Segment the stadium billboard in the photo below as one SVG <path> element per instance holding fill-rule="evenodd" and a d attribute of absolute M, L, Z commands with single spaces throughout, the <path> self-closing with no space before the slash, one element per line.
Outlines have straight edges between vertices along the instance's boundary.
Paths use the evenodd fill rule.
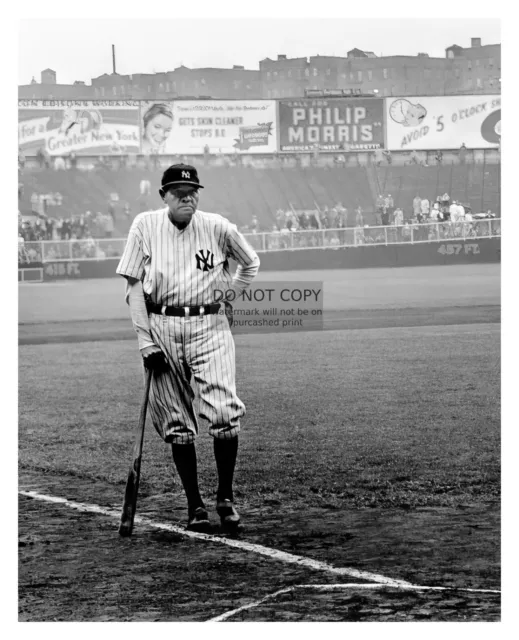
<path fill-rule="evenodd" d="M 375 98 L 317 98 L 313 99 L 302 99 L 280 100 L 278 104 L 279 114 L 279 147 L 281 152 L 310 152 L 318 148 L 322 151 L 357 151 L 370 150 L 384 147 L 384 108 L 383 99 Z"/>
<path fill-rule="evenodd" d="M 474 149 L 497 148 L 500 143 L 501 131 L 501 95 L 464 95 L 462 96 L 386 98 L 386 110 L 387 148 L 395 151 L 410 150 L 420 150 L 457 149 L 464 143 L 466 147 Z"/>
<path fill-rule="evenodd" d="M 164 147 L 164 152 L 171 155 L 186 154 L 203 154 L 205 146 L 209 147 L 210 153 L 228 153 L 241 152 L 249 154 L 266 154 L 275 152 L 277 147 L 276 104 L 273 100 L 181 100 L 173 102 L 173 126 Z"/>
<path fill-rule="evenodd" d="M 72 151 L 78 155 L 114 155 L 122 153 L 140 153 L 139 101 L 128 100 L 114 101 L 72 100 L 18 100 L 18 136 L 19 146 L 26 155 L 35 155 L 39 149 L 45 149 L 50 156 L 68 155 Z"/>

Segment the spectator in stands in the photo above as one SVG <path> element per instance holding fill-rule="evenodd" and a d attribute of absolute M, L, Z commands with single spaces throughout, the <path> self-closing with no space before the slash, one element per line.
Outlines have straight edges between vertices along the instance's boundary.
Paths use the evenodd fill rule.
<path fill-rule="evenodd" d="M 341 167 L 346 167 L 347 163 L 347 159 L 345 155 L 344 154 L 340 154 L 338 155 L 334 155 L 334 163 L 337 165 Z"/>
<path fill-rule="evenodd" d="M 299 229 L 306 230 L 309 228 L 309 220 L 307 215 L 305 211 L 303 211 L 298 214 L 298 223 Z"/>
<path fill-rule="evenodd" d="M 465 164 L 467 152 L 468 151 L 466 146 L 464 142 L 463 142 L 459 150 L 459 158 L 460 164 Z"/>
<path fill-rule="evenodd" d="M 404 222 L 404 214 L 402 209 L 401 208 L 397 208 L 394 212 L 393 217 L 393 222 L 394 226 L 402 226 Z"/>
<path fill-rule="evenodd" d="M 388 212 L 390 219 L 394 211 L 394 202 L 392 197 L 390 193 L 386 197 L 385 196 L 384 205 Z"/>
<path fill-rule="evenodd" d="M 18 169 L 21 173 L 24 170 L 26 162 L 26 158 L 23 152 L 21 147 L 19 145 L 18 150 Z"/>
<path fill-rule="evenodd" d="M 412 150 L 410 156 L 410 164 L 414 164 L 419 165 L 420 163 L 420 161 L 417 153 L 416 150 Z"/>
<path fill-rule="evenodd" d="M 413 213 L 415 216 L 419 214 L 421 212 L 421 208 L 422 198 L 417 194 L 413 200 Z"/>
<path fill-rule="evenodd" d="M 407 221 L 403 227 L 402 226 L 401 232 L 401 236 L 402 240 L 406 241 L 410 241 L 411 240 L 412 230 L 411 232 L 411 227 Z"/>
<path fill-rule="evenodd" d="M 109 238 L 113 237 L 113 233 L 115 228 L 114 220 L 110 215 L 106 215 L 105 217 L 104 215 L 104 236 L 105 238 Z"/>
<path fill-rule="evenodd" d="M 64 158 L 61 156 L 56 156 L 54 160 L 54 170 L 59 171 L 63 171 L 67 169 L 66 164 Z"/>
<path fill-rule="evenodd" d="M 44 149 L 45 148 L 41 147 L 37 150 L 36 156 L 39 163 L 40 168 L 44 168 L 45 164 L 45 156 Z"/>
<path fill-rule="evenodd" d="M 337 229 L 338 212 L 337 208 L 335 206 L 330 209 L 327 222 L 327 228 L 333 229 Z"/>
<path fill-rule="evenodd" d="M 127 201 L 124 205 L 123 210 L 125 216 L 127 220 L 130 220 L 131 216 L 131 207 L 129 203 Z"/>
<path fill-rule="evenodd" d="M 454 223 L 458 222 L 458 210 L 457 201 L 453 199 L 452 203 L 449 208 L 449 219 Z"/>
<path fill-rule="evenodd" d="M 165 153 L 165 144 L 172 130 L 173 122 L 173 113 L 167 104 L 157 103 L 151 106 L 145 113 L 143 117 L 143 134 L 141 147 L 142 151 L 145 155 Z"/>
<path fill-rule="evenodd" d="M 376 201 L 376 215 L 377 225 L 381 225 L 382 223 L 382 215 L 384 211 L 385 201 L 385 199 L 382 194 L 379 194 Z"/>
<path fill-rule="evenodd" d="M 437 151 L 435 155 L 435 160 L 438 165 L 441 165 L 443 160 L 443 153 L 441 150 L 437 150 Z"/>
<path fill-rule="evenodd" d="M 390 150 L 383 150 L 383 152 L 382 153 L 386 160 L 389 166 L 390 165 L 392 164 L 392 155 Z"/>
<path fill-rule="evenodd" d="M 337 208 L 338 213 L 337 222 L 337 228 L 345 228 L 349 226 L 349 213 L 348 209 L 342 206 L 341 203 L 338 203 Z"/>
<path fill-rule="evenodd" d="M 433 207 L 430 213 L 430 216 L 431 222 L 436 222 L 441 219 L 440 216 L 441 216 L 440 203 L 437 201 L 433 203 Z"/>
<path fill-rule="evenodd" d="M 381 224 L 384 226 L 388 226 L 390 221 L 390 215 L 388 209 L 384 205 L 383 211 L 381 217 Z"/>
<path fill-rule="evenodd" d="M 251 225 L 250 225 L 252 233 L 258 233 L 259 231 L 259 223 L 258 219 L 256 215 L 253 215 L 252 218 Z"/>
<path fill-rule="evenodd" d="M 150 195 L 151 193 L 151 184 L 149 180 L 143 178 L 140 182 L 139 188 L 140 190 L 140 195 L 143 196 Z"/>
<path fill-rule="evenodd" d="M 289 210 L 285 212 L 285 226 L 289 231 L 296 230 L 297 226 L 296 217 L 291 210 Z"/>
<path fill-rule="evenodd" d="M 314 210 L 308 213 L 308 220 L 309 228 L 316 229 L 317 229 L 321 228 L 321 224 L 319 211 L 318 210 Z M 324 213 L 322 214 L 327 216 L 328 209 L 329 208 L 325 207 L 326 212 L 322 212 Z"/>
<path fill-rule="evenodd" d="M 356 215 L 355 220 L 356 227 L 363 227 L 364 225 L 364 220 L 363 216 L 362 207 L 359 205 L 355 211 Z"/>
<path fill-rule="evenodd" d="M 114 201 L 110 199 L 108 202 L 108 213 L 111 217 L 115 225 L 115 214 L 116 210 L 115 203 Z"/>
<path fill-rule="evenodd" d="M 427 198 L 423 198 L 421 202 L 420 212 L 424 218 L 424 219 L 428 218 L 430 211 L 430 204 L 428 199 Z"/>
<path fill-rule="evenodd" d="M 75 152 L 73 151 L 71 151 L 69 155 L 69 165 L 72 170 L 75 170 L 77 167 L 77 157 Z"/>
<path fill-rule="evenodd" d="M 374 161 L 376 166 L 380 166 L 382 163 L 384 159 L 384 155 L 383 154 L 382 149 L 379 148 L 374 151 Z"/>

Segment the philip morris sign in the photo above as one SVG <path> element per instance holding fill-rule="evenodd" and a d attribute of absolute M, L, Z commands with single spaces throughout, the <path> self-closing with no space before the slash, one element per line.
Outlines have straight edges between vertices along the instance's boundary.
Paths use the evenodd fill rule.
<path fill-rule="evenodd" d="M 319 98 L 317 99 L 296 99 L 279 101 L 279 133 L 280 151 L 288 152 L 313 151 L 317 147 L 323 151 L 347 151 L 370 150 L 384 147 L 384 99 L 374 98 Z"/>

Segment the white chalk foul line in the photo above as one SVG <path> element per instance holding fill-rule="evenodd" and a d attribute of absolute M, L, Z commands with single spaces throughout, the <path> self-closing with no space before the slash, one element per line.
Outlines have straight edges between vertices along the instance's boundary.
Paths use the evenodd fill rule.
<path fill-rule="evenodd" d="M 259 600 L 230 611 L 224 613 L 208 620 L 205 622 L 222 622 L 246 610 L 258 607 L 267 602 L 276 598 L 281 595 L 298 590 L 320 591 L 322 592 L 349 589 L 387 589 L 394 588 L 411 591 L 426 590 L 446 591 L 453 590 L 457 592 L 489 593 L 496 594 L 502 593 L 496 590 L 461 588 L 439 587 L 433 587 L 414 585 L 405 586 L 399 585 L 374 584 L 372 583 L 365 584 L 355 583 L 348 584 L 304 585 L 296 585 L 281 589 Z"/>
<path fill-rule="evenodd" d="M 241 540 L 188 531 L 185 528 L 167 523 L 156 522 L 141 516 L 135 516 L 134 524 L 139 524 L 157 529 L 176 533 L 187 537 L 210 542 L 215 542 L 270 558 L 274 560 L 336 575 L 347 576 L 389 586 L 399 587 L 413 587 L 412 583 L 402 580 L 392 579 L 379 574 L 363 571 L 348 567 L 338 567 L 313 559 L 299 556 L 260 545 L 251 543 Z M 27 497 L 52 503 L 65 505 L 81 512 L 89 512 L 120 519 L 120 511 L 104 508 L 97 505 L 74 502 L 60 497 L 41 494 L 35 491 L 26 491 L 20 490 L 19 494 Z"/>

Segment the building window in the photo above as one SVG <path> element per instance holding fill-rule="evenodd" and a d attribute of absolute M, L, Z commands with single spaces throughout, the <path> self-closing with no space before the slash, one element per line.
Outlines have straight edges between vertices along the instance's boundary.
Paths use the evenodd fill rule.
<path fill-rule="evenodd" d="M 425 69 L 424 72 L 424 76 L 426 79 L 430 78 L 431 73 L 429 69 Z"/>
<path fill-rule="evenodd" d="M 99 91 L 97 87 L 96 86 L 94 90 L 95 92 L 95 96 L 98 97 L 99 95 Z"/>
<path fill-rule="evenodd" d="M 123 85 L 121 85 L 120 90 L 121 95 L 125 95 L 125 86 Z"/>
<path fill-rule="evenodd" d="M 314 77 L 318 76 L 318 72 L 317 68 L 314 68 L 313 71 L 313 75 Z"/>
<path fill-rule="evenodd" d="M 467 63 L 468 70 L 472 70 L 472 61 L 469 60 Z"/>
<path fill-rule="evenodd" d="M 273 77 L 277 77 L 278 74 L 277 71 L 274 71 L 273 73 Z"/>
<path fill-rule="evenodd" d="M 326 71 L 326 75 L 329 76 L 331 75 L 331 70 L 329 67 Z"/>
<path fill-rule="evenodd" d="M 291 70 L 288 70 L 287 73 L 287 77 L 291 77 Z"/>
<path fill-rule="evenodd" d="M 162 92 L 164 91 L 164 85 L 161 83 L 159 83 L 159 91 Z"/>
<path fill-rule="evenodd" d="M 343 79 L 346 79 L 346 73 L 342 73 L 341 76 Z"/>
<path fill-rule="evenodd" d="M 271 75 L 270 71 L 267 71 L 267 79 L 270 79 Z"/>
<path fill-rule="evenodd" d="M 481 78 L 477 78 L 476 80 L 476 84 L 477 88 L 482 88 L 482 82 Z"/>
<path fill-rule="evenodd" d="M 488 66 L 491 68 L 492 68 L 494 64 L 494 60 L 493 58 L 489 58 L 488 62 Z"/>
<path fill-rule="evenodd" d="M 150 85 L 148 85 L 148 89 L 147 92 L 150 93 L 152 92 L 152 86 Z"/>
<path fill-rule="evenodd" d="M 310 73 L 310 70 L 307 68 L 306 67 L 304 74 L 305 72 L 305 76 L 308 77 L 309 77 Z"/>
<path fill-rule="evenodd" d="M 117 94 L 117 87 L 115 86 L 113 87 L 112 88 L 112 92 L 115 97 Z"/>
<path fill-rule="evenodd" d="M 372 70 L 368 70 L 367 75 L 368 73 L 368 79 L 370 82 L 373 78 L 373 74 Z"/>
<path fill-rule="evenodd" d="M 472 78 L 469 78 L 467 82 L 467 86 L 470 90 L 472 87 L 473 83 Z"/>
<path fill-rule="evenodd" d="M 279 73 L 280 78 L 284 79 L 282 78 L 284 78 L 284 73 L 285 72 L 281 71 Z"/>
<path fill-rule="evenodd" d="M 363 77 L 362 71 L 359 70 L 357 73 L 357 75 L 358 81 L 362 81 Z"/>
<path fill-rule="evenodd" d="M 388 70 L 389 69 L 385 68 L 383 70 L 383 77 L 384 79 L 388 79 Z"/>
<path fill-rule="evenodd" d="M 176 91 L 176 81 L 173 81 L 172 86 L 173 84 L 173 90 Z"/>
<path fill-rule="evenodd" d="M 480 63 L 480 61 L 481 60 L 477 59 L 475 61 L 475 67 L 479 67 Z"/>
<path fill-rule="evenodd" d="M 354 81 L 354 73 L 352 72 L 350 72 L 350 81 Z"/>
<path fill-rule="evenodd" d="M 460 77 L 460 71 L 457 67 L 455 70 L 455 77 L 458 78 Z"/>
<path fill-rule="evenodd" d="M 237 90 L 239 88 L 240 82 L 238 81 L 234 81 L 233 84 L 235 90 Z"/>

